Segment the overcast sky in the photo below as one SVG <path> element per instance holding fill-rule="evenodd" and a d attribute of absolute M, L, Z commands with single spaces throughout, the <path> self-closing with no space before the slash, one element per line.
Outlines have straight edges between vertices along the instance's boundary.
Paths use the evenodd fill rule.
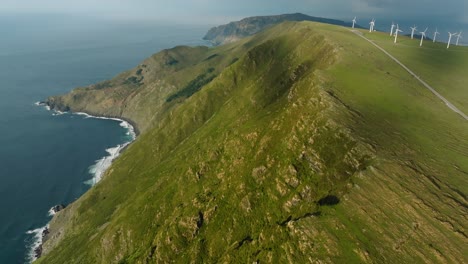
<path fill-rule="evenodd" d="M 468 24 L 468 0 L 462 0 L 0 0 L 0 13 L 60 13 L 81 15 L 98 16 L 109 18 L 158 20 L 173 20 L 188 22 L 215 24 L 254 15 L 264 15 L 297 12 L 302 12 L 308 15 L 343 19 L 356 16 L 361 17 L 376 17 L 387 20 L 392 19 L 426 19 L 430 17 L 437 21 L 450 20 L 445 22 L 456 24 Z"/>

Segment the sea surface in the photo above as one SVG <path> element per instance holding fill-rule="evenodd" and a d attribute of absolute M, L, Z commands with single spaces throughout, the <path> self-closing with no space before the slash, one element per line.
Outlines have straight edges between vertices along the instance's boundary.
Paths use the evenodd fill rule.
<path fill-rule="evenodd" d="M 88 18 L 53 15 L 41 16 L 1 15 L 0 20 L 0 226 L 0 263 L 29 263 L 32 259 L 32 248 L 40 234 L 41 229 L 50 221 L 49 209 L 56 204 L 69 204 L 86 192 L 122 146 L 132 140 L 132 135 L 125 123 L 115 120 L 96 119 L 85 115 L 55 113 L 35 104 L 51 95 L 63 94 L 76 87 L 87 85 L 111 78 L 120 72 L 132 68 L 144 59 L 157 51 L 177 45 L 198 45 L 207 44 L 200 40 L 209 27 L 178 25 L 160 22 L 140 21 L 136 22 L 103 20 Z"/>

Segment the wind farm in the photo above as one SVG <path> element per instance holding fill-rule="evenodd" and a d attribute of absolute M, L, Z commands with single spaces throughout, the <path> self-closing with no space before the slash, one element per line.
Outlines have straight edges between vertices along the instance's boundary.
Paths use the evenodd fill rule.
<path fill-rule="evenodd" d="M 426 31 L 420 32 L 421 36 L 420 46 L 424 45 L 423 44 L 423 41 L 426 36 L 426 33 L 428 29 L 427 27 L 425 30 Z"/>
<path fill-rule="evenodd" d="M 371 32 L 375 31 L 374 26 L 375 28 L 375 19 L 372 19 L 370 23 L 368 24 L 370 25 L 369 32 Z"/>
<path fill-rule="evenodd" d="M 418 27 L 414 26 L 409 28 L 411 28 L 411 39 L 413 39 L 415 31 L 418 29 L 416 28 Z"/>
<path fill-rule="evenodd" d="M 440 34 L 438 31 L 437 27 L 436 29 L 433 36 L 433 43 L 437 42 L 436 41 L 437 35 Z"/>
<path fill-rule="evenodd" d="M 459 39 L 463 37 L 461 37 L 462 31 L 460 31 L 457 35 L 456 46 L 460 45 L 459 44 Z"/>
<path fill-rule="evenodd" d="M 383 30 L 374 34 L 367 33 L 367 30 L 353 30 L 354 32 L 363 37 L 396 61 L 405 69 L 409 72 L 440 99 L 445 103 L 447 107 L 458 113 L 466 120 L 468 111 L 468 98 L 464 89 L 464 81 L 460 80 L 459 76 L 464 75 L 457 70 L 466 66 L 466 54 L 468 51 L 465 47 L 461 46 L 462 31 L 448 32 L 448 37 L 446 42 L 438 36 L 442 34 L 437 26 L 432 31 L 426 26 L 424 31 L 416 32 L 417 28 L 422 26 L 415 24 L 405 29 L 395 20 L 389 25 L 387 33 Z M 428 63 L 435 66 L 431 70 L 423 73 L 411 70 L 424 69 Z M 451 69 L 451 71 L 444 71 L 442 75 L 437 71 L 441 69 Z M 426 42 L 423 40 L 429 40 L 428 33 L 433 36 L 432 41 Z M 388 41 L 389 33 L 392 38 L 392 42 Z M 429 63 L 436 60 L 437 64 Z M 403 32 L 408 32 L 408 35 L 404 35 Z M 457 74 L 450 72 L 455 70 Z"/>
<path fill-rule="evenodd" d="M 390 37 L 391 36 L 393 35 L 393 31 L 395 26 L 394 22 L 392 22 L 390 33 Z"/>
<path fill-rule="evenodd" d="M 454 33 L 448 32 L 449 37 L 447 45 L 447 49 L 449 49 L 451 42 L 451 40 L 453 36 L 457 36 L 457 33 Z"/>
<path fill-rule="evenodd" d="M 420 31 L 418 35 L 417 33 L 418 27 L 415 23 L 414 25 L 409 27 L 408 30 L 409 34 L 404 35 L 410 37 L 408 38 L 412 40 L 416 38 L 419 40 L 419 47 L 423 47 L 424 40 L 432 40 L 432 43 L 440 42 L 437 37 L 441 34 L 437 26 L 433 31 L 427 26 L 424 31 Z M 389 28 L 389 36 L 393 38 L 393 43 L 398 43 L 398 37 L 405 31 L 398 25 L 400 24 L 395 24 L 395 21 L 392 21 Z M 460 40 L 463 39 L 461 30 L 458 32 L 448 32 L 448 37 L 446 49 L 449 49 L 452 44 L 452 38 L 455 38 L 454 45 L 457 46 L 461 45 Z M 377 31 L 375 24 L 376 19 L 373 17 L 369 23 L 369 33 Z M 357 24 L 357 17 L 353 17 L 355 18 L 351 20 L 352 22 L 352 29 L 356 28 Z M 432 33 L 432 39 L 428 38 L 427 34 Z M 384 32 L 387 30 L 381 30 Z"/>
<path fill-rule="evenodd" d="M 397 43 L 398 36 L 398 32 L 399 33 L 404 31 L 400 30 L 398 25 L 398 23 L 395 31 L 395 35 L 394 33 L 395 36 L 394 43 Z"/>

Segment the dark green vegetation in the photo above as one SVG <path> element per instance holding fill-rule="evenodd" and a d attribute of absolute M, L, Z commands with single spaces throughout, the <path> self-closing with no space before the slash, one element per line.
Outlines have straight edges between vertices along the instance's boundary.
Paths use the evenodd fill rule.
<path fill-rule="evenodd" d="M 191 96 L 195 93 L 199 91 L 202 87 L 211 82 L 216 76 L 210 74 L 216 69 L 212 68 L 209 68 L 206 72 L 199 75 L 194 79 L 191 81 L 183 88 L 167 98 L 165 102 L 170 102 L 176 99 L 181 98 L 186 98 Z M 215 55 L 210 56 L 211 57 Z"/>
<path fill-rule="evenodd" d="M 462 263 L 468 261 L 467 253 L 468 123 L 448 108 L 388 57 L 346 28 L 308 22 L 295 23 L 287 22 L 239 42 L 214 48 L 196 47 L 179 47 L 156 54 L 135 69 L 122 74 L 107 83 L 108 88 L 87 87 L 78 89 L 65 96 L 50 98 L 49 103 L 56 108 L 119 116 L 133 120 L 142 133 L 105 174 L 104 179 L 77 201 L 58 214 L 51 223 L 51 233 L 44 247 L 46 254 L 38 263 L 73 263 L 236 262 L 301 263 L 319 260 L 323 263 Z M 138 76 L 139 69 L 144 79 L 139 88 L 123 82 L 131 76 Z M 438 65 L 429 63 L 410 65 L 416 73 L 429 71 Z M 189 94 L 167 103 L 167 98 L 187 88 L 198 87 Z M 421 49 L 422 56 L 437 56 L 439 49 Z M 457 55 L 468 61 L 466 48 L 459 48 Z M 448 98 L 452 90 L 434 85 Z M 208 77 L 217 75 L 214 79 L 199 87 Z"/>
<path fill-rule="evenodd" d="M 207 32 L 203 39 L 211 41 L 215 45 L 225 44 L 234 42 L 242 38 L 253 35 L 265 29 L 283 22 L 289 21 L 293 21 L 297 22 L 302 21 L 309 21 L 332 24 L 332 25 L 351 26 L 351 24 L 340 20 L 331 19 L 318 17 L 314 17 L 299 13 L 287 14 L 272 16 L 262 16 L 250 17 L 224 25 L 214 27 Z M 360 27 L 357 24 L 356 27 Z"/>

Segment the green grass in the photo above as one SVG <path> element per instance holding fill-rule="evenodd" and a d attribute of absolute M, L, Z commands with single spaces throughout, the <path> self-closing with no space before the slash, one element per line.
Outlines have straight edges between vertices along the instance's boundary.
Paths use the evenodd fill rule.
<path fill-rule="evenodd" d="M 52 251 L 37 262 L 44 263 L 242 262 L 301 263 L 317 260 L 329 263 L 383 263 L 466 262 L 465 222 L 468 161 L 468 125 L 382 52 L 345 28 L 308 22 L 281 24 L 250 38 L 228 45 L 209 49 L 180 47 L 157 54 L 144 62 L 142 90 L 124 97 L 128 105 L 142 105 L 128 112 L 128 116 L 145 117 L 135 120 L 143 132 L 113 165 L 100 183 L 55 218 L 51 225 L 52 234 L 65 227 L 65 236 Z M 175 94 L 212 66 L 217 77 L 183 100 L 163 102 L 171 94 Z M 407 63 L 413 70 L 428 73 L 440 62 L 429 64 Z M 323 205 L 318 202 L 329 195 L 338 197 L 340 201 L 337 205 Z M 114 83 L 139 71 L 138 67 L 115 79 Z M 396 46 L 388 48 L 391 53 L 401 57 Z M 116 86 L 110 96 L 128 88 Z M 85 97 L 102 91 L 87 89 Z M 101 108 L 109 98 L 103 97 L 97 103 Z M 453 92 L 466 97 L 461 89 L 454 88 Z M 450 99 L 450 90 L 445 90 L 443 95 Z"/>
<path fill-rule="evenodd" d="M 397 44 L 393 43 L 392 38 L 384 33 L 369 34 L 368 32 L 364 35 L 373 40 L 379 45 L 388 51 L 411 69 L 414 69 L 415 73 L 426 81 L 445 97 L 461 110 L 466 113 L 468 112 L 468 94 L 466 91 L 466 84 L 468 81 L 468 77 L 465 72 L 468 67 L 468 50 L 466 47 L 451 45 L 450 49 L 446 49 L 447 43 L 435 43 L 425 40 L 422 47 L 419 46 L 421 39 L 415 39 L 411 40 L 410 37 L 400 37 Z"/>

